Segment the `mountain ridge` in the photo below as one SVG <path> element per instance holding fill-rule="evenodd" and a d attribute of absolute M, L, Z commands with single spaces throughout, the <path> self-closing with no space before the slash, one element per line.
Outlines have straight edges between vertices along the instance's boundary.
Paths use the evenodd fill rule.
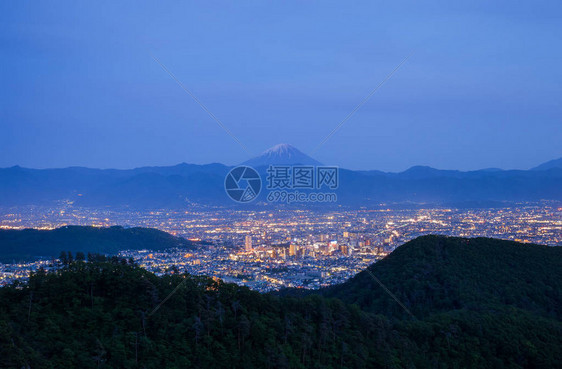
<path fill-rule="evenodd" d="M 15 167 L 0 169 L 0 203 L 4 206 L 35 205 L 52 205 L 61 201 L 72 202 L 75 206 L 94 207 L 106 207 L 130 209 L 181 208 L 197 205 L 235 206 L 224 190 L 224 177 L 233 167 L 217 163 L 202 165 L 182 163 L 172 166 L 154 166 L 123 170 L 119 169 L 99 169 L 80 167 L 53 169 L 34 169 Z M 377 171 L 356 171 L 339 168 L 339 186 L 337 190 L 337 205 L 352 206 L 376 205 L 394 203 L 440 204 L 513 202 L 550 200 L 562 201 L 562 168 L 551 168 L 547 170 L 508 170 L 486 169 L 475 171 L 441 170 L 425 166 L 414 166 L 405 171 L 397 173 Z M 282 145 L 263 157 L 254 163 L 262 178 L 262 186 L 266 185 L 267 174 L 265 168 L 278 159 L 286 165 L 291 161 L 301 161 L 298 156 L 292 156 L 293 160 L 286 161 L 285 151 L 292 151 L 292 146 Z M 267 191 L 261 191 L 259 197 L 250 206 L 267 203 Z M 330 206 L 330 204 L 315 204 L 315 206 Z"/>
<path fill-rule="evenodd" d="M 543 170 L 558 169 L 562 169 L 562 158 L 557 158 L 559 159 L 554 159 L 541 164 L 531 169 L 532 170 Z"/>
<path fill-rule="evenodd" d="M 495 304 L 532 311 L 543 316 L 562 320 L 562 247 L 520 243 L 511 241 L 480 237 L 468 238 L 429 235 L 418 237 L 400 246 L 385 258 L 341 284 L 320 290 L 322 296 L 339 298 L 348 303 L 356 304 L 368 311 L 385 311 L 391 315 L 406 317 L 405 313 L 395 301 L 385 294 L 371 276 L 375 275 L 418 318 L 441 312 L 461 309 L 478 311 L 487 309 Z M 554 291 L 545 296 L 533 290 L 540 284 L 540 291 Z M 399 281 L 411 281 L 406 285 Z M 542 269 L 551 271 L 546 275 Z M 471 292 L 476 287 L 478 294 Z"/>

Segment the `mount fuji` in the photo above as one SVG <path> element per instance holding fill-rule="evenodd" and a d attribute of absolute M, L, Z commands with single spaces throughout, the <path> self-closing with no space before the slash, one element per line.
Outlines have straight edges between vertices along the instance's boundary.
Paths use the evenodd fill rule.
<path fill-rule="evenodd" d="M 302 152 L 292 145 L 284 143 L 285 144 L 279 144 L 268 149 L 258 156 L 246 161 L 241 164 L 256 167 L 272 165 L 323 165 L 321 163 Z"/>

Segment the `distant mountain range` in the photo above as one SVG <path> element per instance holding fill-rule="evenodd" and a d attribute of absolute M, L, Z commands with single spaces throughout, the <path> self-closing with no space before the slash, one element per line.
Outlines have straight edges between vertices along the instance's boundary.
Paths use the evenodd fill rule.
<path fill-rule="evenodd" d="M 225 176 L 232 167 L 221 164 L 198 165 L 182 163 L 174 166 L 164 167 L 147 167 L 125 170 L 73 167 L 61 169 L 28 169 L 17 166 L 0 170 L 0 206 L 29 205 L 51 205 L 62 201 L 71 202 L 78 206 L 96 207 L 157 208 L 184 208 L 193 204 L 216 205 L 235 205 L 226 194 L 224 188 Z M 513 170 L 487 169 L 472 171 L 441 170 L 418 165 L 400 173 L 391 173 L 374 170 L 366 171 L 340 170 L 339 188 L 335 191 L 338 197 L 337 205 L 352 206 L 371 206 L 384 203 L 477 204 L 512 201 L 562 200 L 562 158 L 548 162 L 530 170 Z M 321 164 L 288 144 L 281 144 L 242 164 L 255 167 L 261 175 L 264 187 L 266 183 L 268 165 L 293 164 L 316 165 Z M 266 202 L 267 191 L 261 191 L 260 195 L 252 204 L 261 204 Z"/>

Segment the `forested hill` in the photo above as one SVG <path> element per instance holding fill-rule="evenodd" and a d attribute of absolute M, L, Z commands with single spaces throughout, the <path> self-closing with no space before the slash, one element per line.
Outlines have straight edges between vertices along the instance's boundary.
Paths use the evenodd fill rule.
<path fill-rule="evenodd" d="M 383 312 L 387 315 L 403 317 L 405 312 L 381 287 L 375 278 L 382 282 L 416 317 L 426 317 L 434 313 L 462 309 L 483 311 L 501 306 L 511 306 L 550 318 L 562 320 L 562 247 L 553 247 L 487 238 L 462 238 L 438 236 L 422 236 L 399 247 L 388 256 L 344 283 L 321 290 L 321 294 L 327 297 L 337 297 L 348 303 L 353 303 L 368 311 Z"/>
<path fill-rule="evenodd" d="M 560 258 L 559 249 L 482 239 L 460 239 L 440 237 L 422 237 L 403 246 L 371 269 L 411 310 L 415 316 L 397 313 L 395 300 L 386 300 L 379 285 L 370 283 L 362 274 L 344 284 L 322 292 L 356 304 L 316 294 L 304 297 L 282 297 L 254 292 L 246 288 L 206 278 L 182 275 L 157 276 L 125 261 L 116 260 L 87 263 L 78 260 L 55 272 L 34 274 L 28 283 L 0 288 L 0 368 L 427 368 L 562 368 L 562 322 L 560 316 Z"/>
<path fill-rule="evenodd" d="M 125 228 L 118 226 L 106 228 L 83 226 L 67 226 L 56 229 L 48 230 L 25 229 L 21 230 L 0 230 L 0 262 L 9 263 L 13 261 L 23 261 L 32 260 L 38 257 L 58 257 L 61 251 L 70 251 L 74 253 L 79 251 L 106 254 L 114 254 L 121 250 L 130 249 L 145 249 L 158 250 L 175 247 L 189 247 L 194 244 L 190 241 L 155 229 L 145 228 Z"/>

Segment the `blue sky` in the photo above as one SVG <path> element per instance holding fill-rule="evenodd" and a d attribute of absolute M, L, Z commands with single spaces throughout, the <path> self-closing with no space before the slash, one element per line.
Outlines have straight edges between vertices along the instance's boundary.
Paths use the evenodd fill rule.
<path fill-rule="evenodd" d="M 562 2 L 515 2 L 511 1 L 365 2 L 219 2 L 25 2 L 1 2 L 0 8 L 0 167 L 19 165 L 36 168 L 73 166 L 129 168 L 137 166 L 219 162 L 234 165 L 250 157 L 151 59 L 153 54 L 240 139 L 253 156 L 278 143 L 288 142 L 309 154 L 345 116 L 409 54 L 415 52 L 397 73 L 329 140 L 313 156 L 320 161 L 349 168 L 400 171 L 417 164 L 446 169 L 527 168 L 562 155 L 562 44 Z"/>

